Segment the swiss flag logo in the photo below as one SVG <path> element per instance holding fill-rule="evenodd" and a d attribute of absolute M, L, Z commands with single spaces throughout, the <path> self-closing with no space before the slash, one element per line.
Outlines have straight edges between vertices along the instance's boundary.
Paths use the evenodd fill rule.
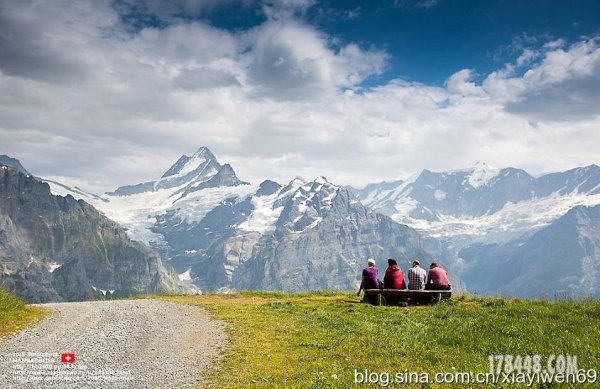
<path fill-rule="evenodd" d="M 75 361 L 75 354 L 73 353 L 62 353 L 61 356 L 61 362 L 64 363 L 74 363 Z"/>

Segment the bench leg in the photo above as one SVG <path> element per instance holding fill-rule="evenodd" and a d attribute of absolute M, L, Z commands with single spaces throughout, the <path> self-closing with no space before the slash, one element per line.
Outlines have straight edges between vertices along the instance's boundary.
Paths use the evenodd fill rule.
<path fill-rule="evenodd" d="M 385 300 L 384 296 L 380 293 L 378 294 L 377 295 L 377 300 L 376 305 L 378 306 L 385 305 Z"/>

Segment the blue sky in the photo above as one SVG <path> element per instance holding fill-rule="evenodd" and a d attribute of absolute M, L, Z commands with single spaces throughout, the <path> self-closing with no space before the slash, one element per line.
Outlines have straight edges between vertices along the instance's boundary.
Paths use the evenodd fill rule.
<path fill-rule="evenodd" d="M 283 182 L 299 175 L 310 179 L 323 174 L 335 183 L 357 185 L 406 177 L 425 168 L 438 171 L 466 168 L 481 160 L 498 167 L 515 166 L 538 174 L 600 162 L 600 105 L 600 3 L 596 1 L 489 1 L 409 0 L 382 1 L 252 0 L 140 0 L 56 1 L 24 0 L 0 5 L 0 152 L 18 158 L 33 173 L 98 192 L 159 177 L 181 154 L 191 154 L 201 146 L 208 146 L 222 162 L 230 162 L 242 180 L 257 182 L 268 178 Z"/>
<path fill-rule="evenodd" d="M 296 17 L 342 43 L 356 42 L 362 46 L 385 50 L 391 57 L 384 72 L 365 81 L 365 86 L 373 86 L 397 78 L 434 85 L 442 85 L 450 75 L 464 68 L 471 68 L 480 77 L 517 58 L 525 47 L 540 47 L 549 40 L 563 39 L 568 43 L 576 42 L 583 36 L 597 36 L 600 32 L 600 2 L 592 0 L 571 1 L 557 0 L 546 1 L 518 0 L 495 1 L 403 0 L 372 1 L 347 0 L 337 1 L 306 2 L 315 5 L 293 11 Z M 264 23 L 268 19 L 262 10 L 263 4 L 259 2 L 234 2 L 227 1 L 193 12 L 177 12 L 179 18 L 190 20 L 203 20 L 216 27 L 232 31 L 243 31 Z M 122 6 L 124 20 L 134 28 L 165 26 L 169 24 L 168 18 L 161 18 L 139 6 L 116 2 Z"/>

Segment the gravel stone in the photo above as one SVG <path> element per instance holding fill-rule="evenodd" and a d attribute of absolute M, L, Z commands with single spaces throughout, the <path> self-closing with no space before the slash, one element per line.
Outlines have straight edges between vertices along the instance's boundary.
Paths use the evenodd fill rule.
<path fill-rule="evenodd" d="M 0 387 L 9 388 L 185 388 L 202 386 L 201 374 L 218 363 L 220 352 L 226 341 L 224 323 L 211 318 L 206 311 L 198 307 L 156 300 L 115 300 L 108 301 L 42 304 L 54 312 L 40 323 L 0 341 Z M 76 363 L 63 363 L 60 356 L 64 353 L 75 353 Z"/>

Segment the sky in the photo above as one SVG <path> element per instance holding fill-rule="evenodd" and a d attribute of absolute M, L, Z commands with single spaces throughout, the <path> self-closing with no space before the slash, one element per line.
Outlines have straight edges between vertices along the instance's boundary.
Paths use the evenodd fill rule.
<path fill-rule="evenodd" d="M 468 168 L 480 160 L 497 167 L 520 167 L 536 175 L 600 162 L 600 1 L 555 1 L 383 0 L 379 1 L 257 0 L 184 0 L 50 1 L 22 0 L 0 2 L 0 153 L 19 159 L 31 173 L 101 194 L 119 186 L 157 179 L 183 154 L 192 155 L 200 146 L 208 146 L 221 163 L 231 163 L 240 179 L 256 183 L 268 178 L 284 183 L 297 176 L 311 179 L 322 175 L 335 183 L 360 187 L 368 183 L 405 178 L 424 169 L 440 171 Z"/>

